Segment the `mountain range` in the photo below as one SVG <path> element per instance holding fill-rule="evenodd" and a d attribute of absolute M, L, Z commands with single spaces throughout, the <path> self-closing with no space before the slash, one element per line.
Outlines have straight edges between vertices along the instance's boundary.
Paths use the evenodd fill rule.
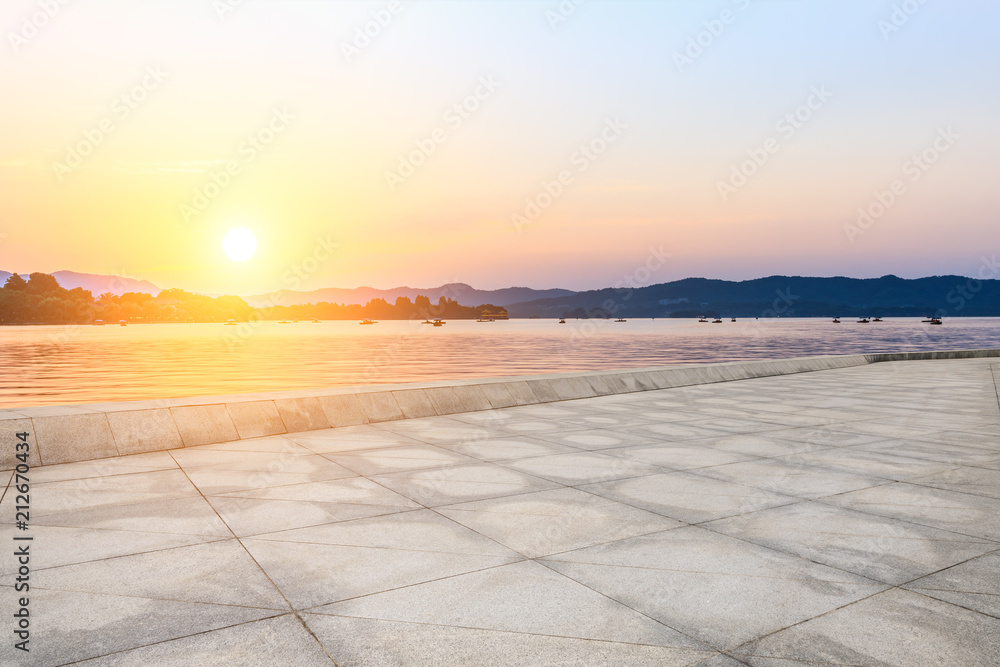
<path fill-rule="evenodd" d="M 433 303 L 443 296 L 466 306 L 489 304 L 506 307 L 511 317 L 682 317 L 717 316 L 749 317 L 908 316 L 937 315 L 1000 316 L 1000 279 L 979 280 L 953 275 L 908 279 L 890 275 L 877 278 L 774 276 L 744 281 L 730 281 L 700 278 L 690 278 L 638 288 L 609 288 L 576 292 L 570 290 L 515 287 L 496 290 L 479 290 L 460 282 L 432 288 L 327 288 L 308 291 L 283 290 L 243 297 L 253 307 L 320 303 L 365 304 L 378 297 L 392 303 L 399 297 L 428 296 Z M 161 288 L 147 281 L 117 276 L 61 271 L 51 274 L 67 289 L 82 287 L 96 296 L 105 293 L 143 292 L 157 295 Z M 0 284 L 12 274 L 0 270 Z"/>
<path fill-rule="evenodd" d="M 105 275 L 81 273 L 70 271 L 58 271 L 51 274 L 55 277 L 60 286 L 66 289 L 82 288 L 90 291 L 95 297 L 105 293 L 110 292 L 118 296 L 128 292 L 139 292 L 157 295 L 162 289 L 148 281 L 113 275 Z M 13 274 L 12 273 L 0 270 L 0 286 Z M 21 276 L 27 278 L 27 273 Z"/>
<path fill-rule="evenodd" d="M 879 278 L 863 279 L 840 277 L 823 278 L 776 276 L 738 282 L 698 278 L 691 278 L 634 289 L 606 289 L 586 291 L 555 298 L 539 299 L 508 305 L 510 317 L 682 317 L 717 316 L 749 317 L 910 316 L 937 315 L 1000 316 L 1000 279 L 976 280 L 956 275 L 909 279 L 888 275 Z"/>

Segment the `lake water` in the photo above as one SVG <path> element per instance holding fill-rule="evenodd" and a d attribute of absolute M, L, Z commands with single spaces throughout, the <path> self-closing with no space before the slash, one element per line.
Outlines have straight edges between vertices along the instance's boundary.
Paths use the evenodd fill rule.
<path fill-rule="evenodd" d="M 846 319 L 839 325 L 823 319 L 726 320 L 721 324 L 671 319 L 615 321 L 607 320 L 570 320 L 561 325 L 552 320 L 516 320 L 485 323 L 452 320 L 441 328 L 408 321 L 385 321 L 365 327 L 354 321 L 243 324 L 235 327 L 218 324 L 156 324 L 120 326 L 34 326 L 0 327 L 0 408 L 127 400 L 512 375 L 851 353 L 1000 347 L 1000 318 L 952 318 L 940 326 L 923 325 L 918 318 L 899 318 L 865 325 Z"/>

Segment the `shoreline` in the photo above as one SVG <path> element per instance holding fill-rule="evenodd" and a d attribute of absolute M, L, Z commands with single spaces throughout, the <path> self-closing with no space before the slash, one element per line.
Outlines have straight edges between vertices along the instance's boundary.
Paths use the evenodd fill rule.
<path fill-rule="evenodd" d="M 58 464 L 234 441 L 273 435 L 552 402 L 860 366 L 895 361 L 1000 357 L 1000 349 L 964 350 L 837 355 L 590 372 L 527 375 L 434 382 L 420 382 L 197 397 L 0 409 L 0 419 L 5 432 L 30 431 L 36 439 L 31 466 Z M 16 465 L 12 453 L 0 453 L 0 469 L 9 470 Z"/>

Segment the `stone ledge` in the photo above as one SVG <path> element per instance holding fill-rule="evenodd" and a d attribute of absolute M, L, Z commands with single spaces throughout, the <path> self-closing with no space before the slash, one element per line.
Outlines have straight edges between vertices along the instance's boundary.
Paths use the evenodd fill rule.
<path fill-rule="evenodd" d="M 418 417 L 450 414 L 601 396 L 852 367 L 884 362 L 1000 357 L 1000 349 L 843 355 L 647 368 L 616 371 L 583 372 L 282 392 L 13 409 L 0 411 L 0 421 L 22 429 L 30 423 L 41 465 L 89 460 L 121 455 L 219 443 L 248 438 Z M 13 462 L 0 458 L 0 469 L 11 470 Z"/>

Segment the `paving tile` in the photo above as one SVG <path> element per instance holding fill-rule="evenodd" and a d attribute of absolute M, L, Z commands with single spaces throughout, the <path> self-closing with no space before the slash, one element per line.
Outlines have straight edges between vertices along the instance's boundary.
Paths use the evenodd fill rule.
<path fill-rule="evenodd" d="M 267 539 L 244 538 L 242 542 L 260 566 L 296 609 L 304 609 L 361 596 L 369 596 L 375 593 L 501 565 L 512 562 L 512 558 L 451 553 L 278 541 Z"/>
<path fill-rule="evenodd" d="M 32 573 L 32 587 L 125 596 L 284 610 L 288 611 L 288 604 L 236 539 L 206 543 L 41 570 Z"/>
<path fill-rule="evenodd" d="M 800 499 L 755 488 L 682 472 L 673 472 L 580 486 L 581 490 L 689 523 L 696 523 L 798 502 Z"/>
<path fill-rule="evenodd" d="M 544 561 L 555 570 L 715 648 L 728 649 L 884 590 L 888 587 L 855 575 L 692 526 L 560 554 Z"/>
<path fill-rule="evenodd" d="M 177 464 L 170 454 L 165 452 L 158 452 L 77 462 L 52 465 L 32 469 L 31 474 L 32 483 L 40 483 L 110 476 L 120 474 L 147 472 L 178 468 Z"/>
<path fill-rule="evenodd" d="M 995 463 L 1000 463 L 1000 451 L 993 451 L 977 447 L 966 447 L 925 442 L 916 440 L 890 440 L 871 444 L 857 446 L 863 450 L 957 465 L 979 465 Z"/>
<path fill-rule="evenodd" d="M 943 472 L 954 469 L 955 465 L 861 450 L 854 448 L 849 449 L 828 449 L 821 451 L 795 454 L 781 457 L 782 461 L 828 469 L 855 473 L 864 476 L 896 480 L 918 479 L 930 474 Z"/>
<path fill-rule="evenodd" d="M 296 455 L 305 455 L 313 452 L 283 436 L 275 436 L 247 439 L 188 448 L 182 452 L 175 452 L 173 457 L 181 459 L 188 453 L 198 451 L 241 452 L 278 453 Z"/>
<path fill-rule="evenodd" d="M 1000 636 L 1000 620 L 906 591 L 897 589 L 887 591 L 751 643 L 737 650 L 737 654 L 746 656 L 751 665 L 761 664 L 753 656 L 792 660 L 799 664 L 874 665 L 890 667 L 911 667 L 915 665 L 939 665 L 986 666 L 1000 663 L 1000 644 L 985 638 Z"/>
<path fill-rule="evenodd" d="M 233 665 L 248 667 L 328 667 L 332 664 L 328 654 L 298 619 L 290 614 L 253 622 L 245 623 L 109 655 L 78 663 L 87 667 L 129 667 L 133 665 L 156 665 L 160 667 L 186 667 L 193 665 L 208 667 L 226 667 Z"/>
<path fill-rule="evenodd" d="M 400 667 L 442 665 L 484 666 L 509 665 L 599 665 L 606 667 L 631 667 L 635 665 L 657 665 L 662 667 L 703 666 L 701 659 L 714 654 L 705 651 L 657 646 L 471 628 L 334 616 L 323 614 L 303 614 L 304 620 L 341 666 L 383 665 Z"/>
<path fill-rule="evenodd" d="M 31 516 L 38 518 L 65 512 L 142 503 L 157 500 L 165 500 L 196 496 L 198 492 L 179 469 L 83 478 L 32 484 L 31 489 Z M 7 494 L 0 505 L 4 517 L 13 517 L 14 495 Z"/>
<path fill-rule="evenodd" d="M 824 499 L 826 503 L 855 510 L 925 525 L 992 540 L 1000 544 L 1000 500 L 982 496 L 931 488 L 900 482 L 895 482 L 887 485 L 844 494 Z"/>
<path fill-rule="evenodd" d="M 994 550 L 996 543 L 915 524 L 811 502 L 804 502 L 700 524 L 712 530 L 865 576 L 874 580 L 897 585 Z"/>
<path fill-rule="evenodd" d="M 904 587 L 910 590 L 986 614 L 1000 619 L 1000 553 L 994 552 L 964 562 L 911 582 Z"/>
<path fill-rule="evenodd" d="M 665 517 L 573 489 L 559 489 L 459 504 L 436 509 L 439 513 L 488 537 L 530 558 L 672 528 L 682 524 Z"/>
<path fill-rule="evenodd" d="M 221 538 L 213 536 L 152 532 L 115 530 L 97 530 L 85 528 L 33 525 L 30 530 L 34 545 L 45 545 L 42 549 L 36 548 L 31 557 L 32 571 L 41 569 L 147 552 L 176 547 L 215 541 Z M 13 585 L 12 575 L 17 568 L 12 558 L 0 562 L 0 585 Z M 9 544 L 15 530 L 12 524 L 0 524 L 0 538 Z"/>
<path fill-rule="evenodd" d="M 332 465 L 317 466 L 312 470 L 300 471 L 286 471 L 281 469 L 269 470 L 233 470 L 217 467 L 197 467 L 186 471 L 187 476 L 200 492 L 206 495 L 216 495 L 238 491 L 276 486 L 281 486 L 311 482 L 354 477 L 356 473 L 342 466 Z"/>
<path fill-rule="evenodd" d="M 535 438 L 559 444 L 564 444 L 576 448 L 590 450 L 597 450 L 651 444 L 658 442 L 656 438 L 640 435 L 626 431 L 615 431 L 604 429 L 587 429 L 562 432 L 549 432 L 537 434 Z"/>
<path fill-rule="evenodd" d="M 117 530 L 228 537 L 233 535 L 204 497 L 198 495 L 174 499 L 158 499 L 129 504 L 109 504 L 83 509 L 34 517 L 31 525 L 44 526 L 59 526 L 73 528 L 85 528 L 97 530 Z"/>
<path fill-rule="evenodd" d="M 484 536 L 430 510 L 417 510 L 298 529 L 280 531 L 257 536 L 257 539 L 335 545 L 407 550 L 514 558 L 521 558 L 517 553 Z"/>
<path fill-rule="evenodd" d="M 609 456 L 595 452 L 576 452 L 555 455 L 536 457 L 504 462 L 505 466 L 561 484 L 572 485 L 597 482 L 658 473 L 662 471 L 661 467 L 621 457 Z"/>
<path fill-rule="evenodd" d="M 448 443 L 441 443 L 437 445 L 458 453 L 486 461 L 501 461 L 518 459 L 579 451 L 576 447 L 557 444 L 538 438 L 527 436 L 506 436 L 508 437 L 492 438 L 472 442 Z"/>
<path fill-rule="evenodd" d="M 372 480 L 392 490 L 425 506 L 438 506 L 556 488 L 560 485 L 501 466 L 490 464 L 475 464 L 372 476 Z"/>
<path fill-rule="evenodd" d="M 687 443 L 664 443 L 647 446 L 640 446 L 602 450 L 602 453 L 635 461 L 652 464 L 671 470 L 686 470 L 753 460 L 754 457 L 744 454 L 715 450 L 709 447 L 701 446 L 693 442 Z"/>
<path fill-rule="evenodd" d="M 761 459 L 699 469 L 697 474 L 802 498 L 818 498 L 889 483 L 885 479 L 798 464 L 772 459 Z"/>
<path fill-rule="evenodd" d="M 234 497 L 315 502 L 383 505 L 414 508 L 420 507 L 417 503 L 388 489 L 384 486 L 362 477 L 353 477 L 345 479 L 328 480 L 237 491 L 221 495 L 228 497 Z"/>
<path fill-rule="evenodd" d="M 372 516 L 408 510 L 411 507 L 356 503 L 283 500 L 221 496 L 210 496 L 208 500 L 221 518 L 235 535 L 242 537 L 288 529 Z"/>
<path fill-rule="evenodd" d="M 138 647 L 276 615 L 277 611 L 238 606 L 229 606 L 89 593 L 33 589 L 31 603 L 35 609 L 45 611 L 32 617 L 31 665 L 58 665 Z M 95 633 L 95 625 L 101 629 Z"/>
<path fill-rule="evenodd" d="M 1000 499 L 1000 470 L 969 467 L 959 467 L 946 470 L 911 479 L 912 483 L 942 489 Z"/>
<path fill-rule="evenodd" d="M 328 459 L 337 463 L 347 469 L 362 475 L 371 475 L 412 470 L 435 468 L 456 465 L 478 463 L 476 459 L 469 457 L 432 445 L 416 445 L 352 451 L 336 454 L 325 455 Z"/>
<path fill-rule="evenodd" d="M 682 634 L 601 595 L 535 562 L 526 561 L 459 576 L 455 576 L 322 607 L 311 611 L 342 616 L 523 633 L 700 650 L 707 648 Z"/>
<path fill-rule="evenodd" d="M 698 445 L 715 449 L 757 457 L 776 457 L 809 452 L 824 451 L 828 448 L 814 444 L 779 439 L 770 433 L 760 435 L 732 435 L 714 439 L 699 441 Z"/>
<path fill-rule="evenodd" d="M 369 425 L 355 425 L 315 432 L 290 434 L 286 436 L 289 440 L 313 452 L 322 454 L 344 452 L 361 449 L 423 444 L 407 436 L 394 433 Z"/>

